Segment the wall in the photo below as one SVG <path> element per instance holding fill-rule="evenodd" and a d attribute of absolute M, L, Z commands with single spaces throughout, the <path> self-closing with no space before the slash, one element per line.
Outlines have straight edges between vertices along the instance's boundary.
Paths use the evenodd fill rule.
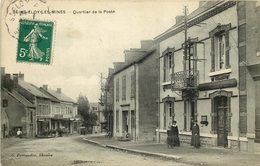
<path fill-rule="evenodd" d="M 16 136 L 16 131 L 18 127 L 22 127 L 22 131 L 27 133 L 27 137 L 29 137 L 29 133 L 30 117 L 30 111 L 33 111 L 33 116 L 36 114 L 34 114 L 35 110 L 34 109 L 29 111 L 28 110 L 27 108 L 13 97 L 8 94 L 7 92 L 3 91 L 2 90 L 1 97 L 3 99 L 7 99 L 8 101 L 8 107 L 5 108 L 7 115 L 9 118 L 9 124 L 10 130 L 14 129 L 15 127 L 14 133 Z M 32 135 L 33 137 L 35 134 L 35 129 L 34 132 Z M 35 117 L 33 117 L 33 120 L 35 119 Z M 35 124 L 35 121 L 32 123 Z"/>
<path fill-rule="evenodd" d="M 139 68 L 138 76 L 139 80 L 138 83 L 139 89 L 138 93 L 139 99 L 139 119 L 140 117 L 139 126 L 139 139 L 146 140 L 155 140 L 155 132 L 157 125 L 157 120 L 158 105 L 156 101 L 157 101 L 158 95 L 158 86 L 156 83 L 158 80 L 158 71 L 156 67 L 157 59 L 155 59 L 159 57 L 159 50 L 158 48 L 142 62 L 138 64 Z"/>
<path fill-rule="evenodd" d="M 124 109 L 125 111 L 126 107 L 122 108 L 122 106 L 127 106 L 128 111 L 135 110 L 135 101 L 133 97 L 132 99 L 130 95 L 131 93 L 131 73 L 135 71 L 135 67 L 133 65 L 128 68 L 124 70 L 123 70 L 115 75 L 114 76 L 114 116 L 113 126 L 114 130 L 113 132 L 115 137 L 122 136 L 123 131 L 122 126 L 122 110 Z M 126 76 L 126 99 L 124 100 L 122 100 L 122 77 L 125 76 Z M 116 101 L 116 80 L 119 79 L 119 101 Z M 117 133 L 116 129 L 116 121 L 117 123 L 116 116 L 116 111 L 119 111 L 119 121 L 118 119 L 119 125 L 119 129 Z M 129 115 L 130 115 L 129 111 L 128 114 Z"/>

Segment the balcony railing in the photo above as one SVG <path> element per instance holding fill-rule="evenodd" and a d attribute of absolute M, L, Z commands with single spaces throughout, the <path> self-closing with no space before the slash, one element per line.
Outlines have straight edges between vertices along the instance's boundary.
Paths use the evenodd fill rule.
<path fill-rule="evenodd" d="M 187 70 L 178 72 L 172 74 L 171 78 L 172 86 L 173 90 L 192 89 L 196 89 L 198 87 L 199 81 L 199 71 L 197 70 Z"/>

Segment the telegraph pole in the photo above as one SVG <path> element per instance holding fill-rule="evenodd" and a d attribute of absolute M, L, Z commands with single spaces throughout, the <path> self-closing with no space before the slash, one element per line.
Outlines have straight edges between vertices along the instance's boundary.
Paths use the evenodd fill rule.
<path fill-rule="evenodd" d="M 187 22 L 187 13 L 188 11 L 187 6 L 184 6 L 184 37 L 185 35 L 184 42 L 184 72 L 186 69 L 186 62 L 188 54 L 187 49 L 187 29 L 188 31 Z"/>

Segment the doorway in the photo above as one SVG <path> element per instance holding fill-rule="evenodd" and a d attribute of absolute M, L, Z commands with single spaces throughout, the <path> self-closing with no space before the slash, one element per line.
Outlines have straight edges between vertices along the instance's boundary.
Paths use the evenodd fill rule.
<path fill-rule="evenodd" d="M 227 97 L 225 96 L 220 96 L 215 98 L 216 105 L 217 119 L 217 138 L 218 138 L 217 142 L 218 146 L 226 147 L 228 146 L 228 142 L 227 138 L 228 134 L 228 118 L 227 114 L 228 110 L 227 101 Z"/>
<path fill-rule="evenodd" d="M 122 111 L 122 132 L 124 132 L 128 133 L 128 111 Z"/>

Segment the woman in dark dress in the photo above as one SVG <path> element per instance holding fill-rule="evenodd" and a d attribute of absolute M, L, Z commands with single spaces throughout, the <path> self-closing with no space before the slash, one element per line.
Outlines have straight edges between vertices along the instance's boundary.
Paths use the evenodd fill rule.
<path fill-rule="evenodd" d="M 198 148 L 200 147 L 200 134 L 199 125 L 198 125 L 196 120 L 195 120 L 193 125 L 192 128 L 192 133 L 191 142 L 191 146 L 195 146 L 193 147 Z"/>
<path fill-rule="evenodd" d="M 172 135 L 172 142 L 173 146 L 180 146 L 179 135 L 178 137 L 179 132 L 178 127 L 176 124 L 178 122 L 174 121 L 173 122 L 173 123 L 171 127 Z"/>

